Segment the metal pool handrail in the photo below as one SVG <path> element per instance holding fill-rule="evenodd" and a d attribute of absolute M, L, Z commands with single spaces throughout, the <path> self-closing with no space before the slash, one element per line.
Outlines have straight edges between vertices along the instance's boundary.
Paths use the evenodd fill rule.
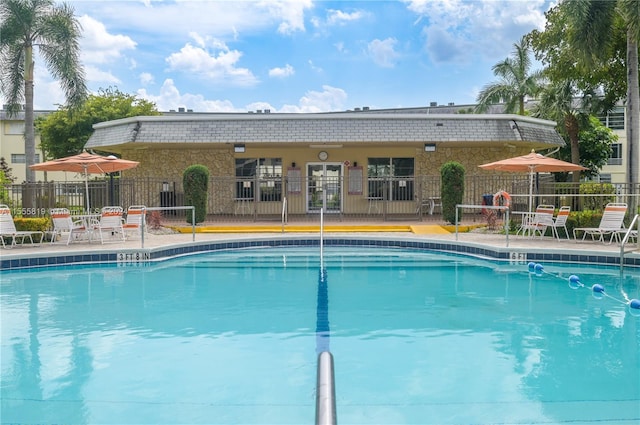
<path fill-rule="evenodd" d="M 335 399 L 334 365 L 332 353 L 325 351 L 319 354 L 318 359 L 316 393 L 316 425 L 333 425 L 337 424 L 337 417 Z"/>
<path fill-rule="evenodd" d="M 282 224 L 282 233 L 284 233 L 285 225 L 288 221 L 287 208 L 287 199 L 286 195 L 283 199 L 281 216 Z"/>
<path fill-rule="evenodd" d="M 626 231 L 624 236 L 620 244 L 620 269 L 623 269 L 624 261 L 625 249 L 624 251 L 625 246 L 629 239 L 635 225 L 637 224 L 636 232 L 640 234 L 640 223 L 639 216 L 640 215 L 636 214 L 633 219 L 629 227 Z M 638 234 L 636 235 L 637 241 L 637 248 L 640 248 L 640 239 L 638 239 Z"/>
<path fill-rule="evenodd" d="M 324 235 L 323 237 L 324 229 L 324 221 L 323 208 L 321 208 L 320 211 L 320 239 L 319 243 L 320 247 L 320 269 L 321 273 L 324 273 L 324 262 L 323 247 L 323 243 Z"/>

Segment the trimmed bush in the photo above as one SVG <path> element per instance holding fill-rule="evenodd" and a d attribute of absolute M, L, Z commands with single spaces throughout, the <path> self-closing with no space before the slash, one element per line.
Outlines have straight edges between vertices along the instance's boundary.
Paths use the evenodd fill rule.
<path fill-rule="evenodd" d="M 440 170 L 442 183 L 441 190 L 442 211 L 443 219 L 449 223 L 456 224 L 455 220 L 456 214 L 456 205 L 462 203 L 465 188 L 464 185 L 465 171 L 463 166 L 457 162 L 451 161 L 442 165 Z M 462 218 L 462 211 L 458 211 L 458 218 L 460 222 Z"/>
<path fill-rule="evenodd" d="M 602 211 L 607 204 L 611 202 L 615 202 L 615 187 L 609 183 L 596 183 L 590 182 L 580 184 L 579 189 L 579 193 L 582 195 L 587 195 L 592 194 L 595 196 L 584 196 L 582 199 L 582 210 L 593 210 Z M 601 196 L 610 194 L 613 196 Z"/>
<path fill-rule="evenodd" d="M 207 212 L 206 210 L 208 190 L 209 175 L 209 171 L 205 166 L 196 164 L 188 167 L 183 174 L 184 200 L 185 205 L 195 207 L 195 223 L 201 223 L 205 221 Z M 186 216 L 186 221 L 190 224 L 193 222 L 192 211 L 188 209 Z"/>

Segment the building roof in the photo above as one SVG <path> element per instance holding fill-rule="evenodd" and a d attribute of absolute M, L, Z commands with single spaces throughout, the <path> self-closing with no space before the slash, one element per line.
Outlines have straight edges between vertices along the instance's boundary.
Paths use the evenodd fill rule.
<path fill-rule="evenodd" d="M 555 130 L 555 122 L 517 115 L 501 114 L 442 114 L 390 112 L 386 113 L 340 112 L 311 114 L 249 113 L 217 113 L 213 114 L 183 113 L 154 116 L 139 116 L 95 124 L 94 132 L 84 148 L 96 149 L 134 144 L 201 144 L 258 143 L 262 144 L 279 143 L 351 143 L 355 144 L 417 142 L 513 142 L 539 143 L 563 147 L 564 141 Z"/>

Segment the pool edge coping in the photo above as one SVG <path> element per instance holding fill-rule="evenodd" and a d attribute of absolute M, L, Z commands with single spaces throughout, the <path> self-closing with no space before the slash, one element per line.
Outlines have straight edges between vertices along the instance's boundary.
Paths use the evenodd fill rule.
<path fill-rule="evenodd" d="M 106 263 L 116 263 L 123 266 L 130 265 L 151 264 L 182 256 L 215 251 L 270 247 L 319 246 L 319 239 L 316 234 L 308 236 L 286 234 L 282 235 L 266 235 L 247 238 L 233 238 L 222 240 L 210 240 L 170 243 L 148 248 L 116 247 L 64 253 L 47 251 L 33 252 L 4 255 L 0 258 L 0 271 L 68 265 Z M 595 264 L 614 266 L 620 266 L 620 251 L 605 251 L 593 249 L 577 249 L 530 247 L 505 247 L 470 241 L 455 241 L 432 238 L 417 238 L 399 236 L 349 235 L 348 237 L 339 235 L 325 235 L 324 244 L 329 246 L 396 248 L 415 249 L 445 252 L 498 261 L 520 264 L 530 262 L 557 262 Z M 640 252 L 630 252 L 624 256 L 624 267 L 640 268 Z"/>

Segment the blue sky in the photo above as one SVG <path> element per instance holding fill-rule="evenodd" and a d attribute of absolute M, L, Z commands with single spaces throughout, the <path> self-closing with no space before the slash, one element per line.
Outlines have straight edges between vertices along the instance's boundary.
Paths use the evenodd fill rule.
<path fill-rule="evenodd" d="M 201 0 L 128 0 L 70 0 L 83 29 L 81 49 L 89 89 L 93 92 L 110 86 L 155 102 L 161 112 L 184 107 L 199 112 L 230 112 L 269 109 L 273 112 L 316 112 L 339 111 L 366 106 L 373 108 L 417 107 L 437 103 L 473 104 L 483 85 L 497 80 L 490 68 L 511 54 L 514 43 L 531 30 L 544 28 L 544 13 L 553 3 L 543 0 L 388 0 L 384 1 L 244 0 L 211 1 Z M 41 61 L 36 58 L 35 109 L 54 109 L 65 100 L 56 82 L 50 78 Z"/>

